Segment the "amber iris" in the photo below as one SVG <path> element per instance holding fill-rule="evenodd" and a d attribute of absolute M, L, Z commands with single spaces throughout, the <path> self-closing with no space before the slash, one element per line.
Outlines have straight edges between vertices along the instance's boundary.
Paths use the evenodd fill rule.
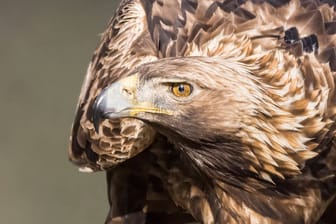
<path fill-rule="evenodd" d="M 173 84 L 172 85 L 172 92 L 175 96 L 180 97 L 186 97 L 190 95 L 192 91 L 192 86 L 190 84 L 184 83 L 175 83 Z"/>

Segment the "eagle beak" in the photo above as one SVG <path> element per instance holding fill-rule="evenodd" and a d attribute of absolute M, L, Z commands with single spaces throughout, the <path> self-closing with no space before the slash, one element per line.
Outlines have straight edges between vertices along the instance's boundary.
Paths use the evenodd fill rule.
<path fill-rule="evenodd" d="M 103 90 L 97 97 L 93 105 L 93 110 L 92 119 L 95 129 L 98 134 L 99 130 L 99 126 L 103 119 L 109 119 L 125 117 L 130 116 L 130 109 L 134 107 L 136 103 L 135 94 L 137 83 L 137 75 L 133 75 L 126 78 L 120 80 L 114 83 Z"/>
<path fill-rule="evenodd" d="M 149 98 L 149 101 L 142 101 L 137 98 L 138 84 L 138 75 L 137 74 L 127 77 L 116 82 L 104 89 L 97 97 L 93 105 L 93 110 L 92 119 L 95 129 L 98 134 L 99 130 L 99 126 L 103 119 L 113 119 L 125 117 L 138 117 L 137 115 L 141 113 L 162 114 L 171 115 L 174 113 L 172 111 L 157 107 L 153 104 L 153 100 Z"/>

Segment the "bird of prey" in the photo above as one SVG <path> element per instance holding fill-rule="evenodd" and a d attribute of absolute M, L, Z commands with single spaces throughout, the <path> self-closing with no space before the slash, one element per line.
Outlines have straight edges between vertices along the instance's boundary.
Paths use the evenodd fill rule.
<path fill-rule="evenodd" d="M 334 223 L 336 219 L 333 211 L 336 207 L 336 141 L 335 137 L 336 119 L 335 77 L 336 73 L 336 2 L 332 0 L 123 0 L 107 28 L 89 66 L 81 92 L 71 136 L 69 159 L 84 171 L 106 170 L 110 208 L 106 223 L 185 223 L 189 222 L 212 223 Z"/>

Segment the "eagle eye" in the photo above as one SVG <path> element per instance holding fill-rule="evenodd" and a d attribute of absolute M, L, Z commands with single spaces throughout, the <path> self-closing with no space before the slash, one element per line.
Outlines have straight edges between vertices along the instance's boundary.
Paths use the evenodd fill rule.
<path fill-rule="evenodd" d="M 190 84 L 186 83 L 173 83 L 171 86 L 171 90 L 174 95 L 178 97 L 185 97 L 189 96 L 192 92 L 192 86 Z"/>

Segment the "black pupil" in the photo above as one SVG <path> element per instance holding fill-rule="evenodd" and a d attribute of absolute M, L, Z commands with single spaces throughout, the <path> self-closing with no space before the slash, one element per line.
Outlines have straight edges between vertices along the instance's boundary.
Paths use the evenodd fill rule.
<path fill-rule="evenodd" d="M 183 84 L 179 84 L 178 89 L 178 91 L 182 93 L 183 92 L 185 91 L 184 85 Z"/>

